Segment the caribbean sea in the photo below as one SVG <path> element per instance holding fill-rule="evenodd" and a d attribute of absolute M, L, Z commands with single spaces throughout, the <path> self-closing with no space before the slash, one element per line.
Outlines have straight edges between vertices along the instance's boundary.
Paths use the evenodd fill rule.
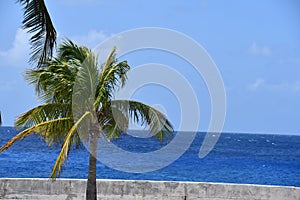
<path fill-rule="evenodd" d="M 110 168 L 98 161 L 97 166 L 97 178 L 102 179 L 152 180 L 209 182 L 278 185 L 300 187 L 300 136 L 292 135 L 255 134 L 227 133 L 222 133 L 217 143 L 212 151 L 205 157 L 200 160 L 198 153 L 206 133 L 198 132 L 191 145 L 181 157 L 171 164 L 161 169 L 155 171 L 143 173 L 131 173 L 120 171 Z M 54 145 L 50 147 L 37 135 L 34 134 L 16 143 L 8 150 L 0 154 L 0 178 L 48 178 L 60 150 L 60 145 Z M 83 147 L 70 150 L 69 158 L 64 166 L 60 177 L 65 178 L 87 178 L 89 155 L 88 151 Z M 138 138 L 123 134 L 120 138 L 113 141 L 114 144 L 127 151 L 138 152 L 143 153 L 157 150 L 168 144 L 172 138 L 162 143 L 154 138 Z M 0 127 L 0 146 L 4 144 L 11 138 L 17 134 L 17 130 L 12 127 Z"/>

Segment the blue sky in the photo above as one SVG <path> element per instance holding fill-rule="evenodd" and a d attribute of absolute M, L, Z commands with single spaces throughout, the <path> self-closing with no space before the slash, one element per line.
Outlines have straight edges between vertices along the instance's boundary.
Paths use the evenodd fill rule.
<path fill-rule="evenodd" d="M 227 114 L 224 126 L 224 131 L 233 132 L 288 133 L 300 133 L 300 15 L 300 2 L 296 0 L 248 1 L 196 0 L 185 1 L 169 0 L 162 1 L 114 0 L 45 0 L 54 24 L 59 34 L 58 43 L 63 38 L 67 37 L 81 44 L 86 45 L 92 48 L 100 42 L 109 37 L 120 32 L 135 28 L 150 27 L 159 27 L 171 29 L 184 33 L 195 40 L 205 48 L 218 67 L 224 82 L 227 98 Z M 21 6 L 12 1 L 1 1 L 0 16 L 0 36 L 0 109 L 3 119 L 3 125 L 12 126 L 16 116 L 39 104 L 34 93 L 34 89 L 25 82 L 22 75 L 25 70 L 32 66 L 28 64 L 29 54 L 28 35 L 21 29 L 22 13 Z M 201 118 L 199 130 L 206 130 L 210 119 L 210 103 L 209 95 L 201 77 L 195 76 L 188 63 L 173 55 L 146 50 L 141 52 L 132 53 L 124 57 L 132 67 L 145 63 L 152 62 L 167 64 L 180 72 L 189 80 L 197 94 L 201 112 Z M 168 91 L 156 86 L 147 86 L 136 93 L 135 98 L 150 104 L 161 104 L 176 127 L 180 121 L 180 111 L 175 97 Z"/>

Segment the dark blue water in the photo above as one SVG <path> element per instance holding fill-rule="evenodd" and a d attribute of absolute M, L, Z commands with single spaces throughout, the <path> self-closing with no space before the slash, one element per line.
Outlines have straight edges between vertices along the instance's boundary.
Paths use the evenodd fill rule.
<path fill-rule="evenodd" d="M 271 185 L 300 186 L 300 136 L 282 135 L 247 134 L 227 133 L 223 133 L 213 151 L 203 159 L 199 159 L 198 154 L 204 137 L 204 133 L 198 133 L 190 148 L 176 161 L 172 164 L 160 170 L 146 173 L 128 173 L 112 169 L 99 162 L 97 164 L 97 178 L 108 179 L 130 179 L 186 181 L 260 184 Z M 16 177 L 20 178 L 25 177 L 48 178 L 52 168 L 60 149 L 59 145 L 48 147 L 46 143 L 36 135 L 32 135 L 17 143 L 8 150 L 0 154 L 0 177 Z M 69 159 L 60 177 L 69 178 L 87 178 L 88 160 L 88 153 L 84 148 L 79 149 L 75 149 L 70 152 Z M 146 152 L 161 148 L 163 144 L 154 139 L 144 139 L 134 138 L 130 136 L 123 136 L 114 142 L 122 148 L 138 152 Z M 6 127 L 0 128 L 0 145 L 2 145 L 17 133 L 15 129 Z"/>

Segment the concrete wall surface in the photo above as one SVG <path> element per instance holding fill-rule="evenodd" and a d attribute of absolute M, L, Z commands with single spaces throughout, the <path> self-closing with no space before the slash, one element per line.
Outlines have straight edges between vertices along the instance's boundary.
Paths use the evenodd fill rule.
<path fill-rule="evenodd" d="M 137 200 L 141 199 L 150 200 L 162 200 L 166 199 L 175 200 L 221 200 L 225 199 L 232 200 L 300 200 L 300 187 L 270 186 L 257 185 L 235 184 L 210 183 L 188 182 L 147 181 L 124 180 L 97 180 L 97 185 L 98 199 L 113 200 L 117 200 L 121 199 L 128 200 Z M 47 179 L 14 179 L 2 178 L 0 181 L 0 199 L 31 199 L 36 200 L 40 199 L 61 200 L 71 200 L 84 199 L 85 197 L 86 180 L 80 179 L 58 179 L 54 181 Z"/>

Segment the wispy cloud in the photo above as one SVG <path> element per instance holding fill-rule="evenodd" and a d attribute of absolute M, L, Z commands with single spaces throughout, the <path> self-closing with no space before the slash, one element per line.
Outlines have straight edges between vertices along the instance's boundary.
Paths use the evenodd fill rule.
<path fill-rule="evenodd" d="M 263 90 L 274 92 L 291 92 L 296 93 L 300 92 L 300 81 L 286 82 L 274 83 L 270 83 L 265 80 L 261 78 L 257 78 L 252 84 L 249 84 L 247 88 L 252 91 Z"/>
<path fill-rule="evenodd" d="M 300 64 L 300 58 L 294 58 L 282 59 L 283 58 L 279 59 L 278 63 L 282 65 L 294 65 L 299 66 Z"/>
<path fill-rule="evenodd" d="M 270 56 L 272 53 L 271 48 L 267 46 L 263 45 L 259 45 L 255 42 L 253 42 L 248 49 L 248 53 L 255 56 Z"/>
<path fill-rule="evenodd" d="M 249 85 L 248 84 L 248 89 L 253 91 L 257 90 L 260 86 L 264 84 L 265 80 L 261 78 L 258 78 L 255 82 Z"/>
<path fill-rule="evenodd" d="M 20 28 L 16 32 L 14 40 L 12 43 L 10 48 L 5 50 L 0 50 L 0 67 L 19 67 L 25 69 L 28 64 L 29 59 L 31 50 L 30 49 L 30 45 L 29 41 L 30 35 Z M 92 48 L 96 46 L 108 37 L 103 31 L 98 31 L 92 30 L 87 33 L 88 34 L 83 35 L 79 35 L 71 37 L 72 40 L 76 43 L 80 45 L 84 45 L 89 47 Z"/>
<path fill-rule="evenodd" d="M 0 65 L 3 66 L 10 66 L 8 67 L 15 66 L 20 66 L 25 68 L 24 65 L 26 65 L 29 59 L 30 54 L 29 35 L 22 29 L 18 29 L 15 36 L 14 40 L 11 46 L 8 50 L 0 51 L 0 58 L 1 62 Z"/>
<path fill-rule="evenodd" d="M 87 34 L 83 35 L 79 35 L 71 37 L 72 40 L 74 40 L 74 42 L 80 45 L 84 45 L 90 47 L 88 48 L 93 48 L 103 41 L 107 38 L 108 38 L 108 34 L 107 36 L 103 31 L 90 30 Z"/>

